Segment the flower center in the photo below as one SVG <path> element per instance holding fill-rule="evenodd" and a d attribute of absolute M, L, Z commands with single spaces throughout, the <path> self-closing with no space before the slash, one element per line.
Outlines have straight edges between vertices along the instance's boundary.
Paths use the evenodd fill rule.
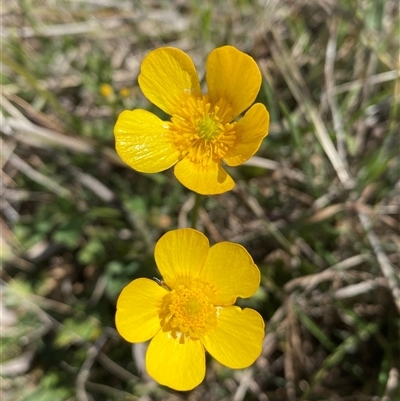
<path fill-rule="evenodd" d="M 197 128 L 197 132 L 199 137 L 205 140 L 212 140 L 218 133 L 219 129 L 218 124 L 214 118 L 210 116 L 206 116 L 198 122 Z"/>
<path fill-rule="evenodd" d="M 197 339 L 204 334 L 210 329 L 216 325 L 216 309 L 207 296 L 207 288 L 201 283 L 192 283 L 192 285 L 188 286 L 182 284 L 164 296 L 159 316 L 160 316 L 161 324 L 164 331 L 170 331 L 173 337 L 178 338 L 178 336 L 183 343 L 186 337 Z"/>
<path fill-rule="evenodd" d="M 182 157 L 188 157 L 193 163 L 200 163 L 204 166 L 210 165 L 213 161 L 219 163 L 227 153 L 228 149 L 234 146 L 236 137 L 235 126 L 235 122 L 231 123 L 227 122 L 227 117 L 230 113 L 230 107 L 224 100 L 220 100 L 212 109 L 207 96 L 200 98 L 196 98 L 190 97 L 178 113 L 173 115 L 171 119 L 170 131 L 172 140 L 181 153 Z"/>

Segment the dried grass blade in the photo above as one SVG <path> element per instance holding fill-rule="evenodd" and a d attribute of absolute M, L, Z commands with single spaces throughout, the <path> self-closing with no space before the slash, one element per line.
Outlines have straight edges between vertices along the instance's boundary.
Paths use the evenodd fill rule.
<path fill-rule="evenodd" d="M 286 82 L 306 119 L 315 126 L 315 134 L 336 172 L 345 189 L 353 189 L 354 183 L 338 153 L 328 133 L 324 123 L 316 107 L 313 103 L 311 95 L 297 65 L 291 59 L 289 53 L 278 34 L 272 30 L 274 36 L 275 42 L 270 45 L 272 55 Z"/>

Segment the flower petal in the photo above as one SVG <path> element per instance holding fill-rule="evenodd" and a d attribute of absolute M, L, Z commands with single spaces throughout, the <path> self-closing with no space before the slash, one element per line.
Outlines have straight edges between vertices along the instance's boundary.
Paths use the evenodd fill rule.
<path fill-rule="evenodd" d="M 241 369 L 249 366 L 260 356 L 262 349 L 262 343 L 264 336 L 264 322 L 260 314 L 254 310 L 247 308 L 243 310 L 235 306 L 229 306 L 231 307 L 221 308 L 219 312 L 217 327 L 211 332 L 200 338 L 206 349 L 217 361 L 226 366 L 235 369 Z"/>
<path fill-rule="evenodd" d="M 205 350 L 200 340 L 185 339 L 184 344 L 178 339 L 173 338 L 169 332 L 163 332 L 161 329 L 151 341 L 146 354 L 146 367 L 147 371 L 151 377 L 161 384 L 180 391 L 184 391 L 191 390 L 202 382 L 205 376 Z"/>
<path fill-rule="evenodd" d="M 176 163 L 179 159 L 180 153 L 168 136 L 168 123 L 164 122 L 152 113 L 140 109 L 130 111 L 123 111 L 119 116 L 115 126 L 114 131 L 117 152 L 123 161 L 136 170 L 141 172 L 150 173 L 160 172 L 167 169 Z"/>
<path fill-rule="evenodd" d="M 201 274 L 200 278 L 214 286 L 218 290 L 214 297 L 209 300 L 215 305 L 232 305 L 235 301 L 237 297 L 247 298 L 254 294 L 258 288 L 260 283 L 260 272 L 258 268 L 254 263 L 252 258 L 245 248 L 239 244 L 228 242 L 220 242 L 210 248 L 206 262 Z"/>
<path fill-rule="evenodd" d="M 207 237 L 200 232 L 190 228 L 184 228 L 170 231 L 163 235 L 156 244 L 154 252 L 156 263 L 163 278 L 167 285 L 173 289 L 179 284 L 185 284 L 185 278 L 194 278 L 198 277 L 203 267 L 207 257 L 209 249 L 209 243 Z"/>
<path fill-rule="evenodd" d="M 259 148 L 264 137 L 268 135 L 269 119 L 269 113 L 263 104 L 257 103 L 250 108 L 243 117 L 237 123 L 235 127 L 236 133 L 236 138 L 235 145 L 228 149 L 224 159 L 229 166 L 236 166 L 243 163 L 256 153 Z"/>
<path fill-rule="evenodd" d="M 251 105 L 254 101 L 260 89 L 261 83 L 261 73 L 256 63 L 251 57 L 231 46 L 226 46 L 215 49 L 208 56 L 206 67 L 207 71 L 206 76 L 209 98 L 212 105 L 216 104 L 218 100 L 223 99 L 231 105 L 232 109 L 230 118 L 232 119 L 236 117 Z"/>
<path fill-rule="evenodd" d="M 160 329 L 160 320 L 158 315 L 160 310 L 162 298 L 166 295 L 167 290 L 160 286 L 155 282 L 146 278 L 140 278 L 133 281 L 123 289 L 117 301 L 117 308 L 115 321 L 117 329 L 121 336 L 129 342 L 133 343 L 146 341 L 153 337 Z"/>
<path fill-rule="evenodd" d="M 177 48 L 165 47 L 151 51 L 144 59 L 141 66 L 141 72 L 138 78 L 139 85 L 145 96 L 154 104 L 167 113 L 171 115 L 178 111 L 182 103 L 186 100 L 188 96 L 201 96 L 201 89 L 196 69 L 190 57 L 185 53 Z"/>
<path fill-rule="evenodd" d="M 233 180 L 223 168 L 218 164 L 214 162 L 208 166 L 204 166 L 200 163 L 193 163 L 188 158 L 184 158 L 175 166 L 174 171 L 175 176 L 184 186 L 193 191 L 203 195 L 212 195 L 224 193 L 232 189 L 235 184 Z"/>

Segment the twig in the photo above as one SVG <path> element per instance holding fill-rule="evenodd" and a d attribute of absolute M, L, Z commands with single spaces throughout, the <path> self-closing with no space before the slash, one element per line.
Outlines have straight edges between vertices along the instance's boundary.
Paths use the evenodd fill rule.
<path fill-rule="evenodd" d="M 204 208 L 199 208 L 199 216 L 201 221 L 207 229 L 210 235 L 215 242 L 221 242 L 225 240 L 225 238 L 221 235 L 216 226 L 212 221 Z"/>
<path fill-rule="evenodd" d="M 0 366 L 2 377 L 10 377 L 23 375 L 27 373 L 32 366 L 32 362 L 34 358 L 36 349 L 37 348 L 31 345 L 19 356 L 5 362 L 2 362 Z"/>
<path fill-rule="evenodd" d="M 358 265 L 364 262 L 368 259 L 366 255 L 356 255 L 340 262 L 330 267 L 319 273 L 295 278 L 286 283 L 284 287 L 284 291 L 289 293 L 293 291 L 296 287 L 302 287 L 304 291 L 309 292 L 322 282 L 332 279 L 336 277 L 338 272 Z"/>
<path fill-rule="evenodd" d="M 71 193 L 66 189 L 53 180 L 41 173 L 34 169 L 27 163 L 14 153 L 8 156 L 8 160 L 21 172 L 32 180 L 41 185 L 45 187 L 57 195 L 68 199 L 72 199 Z M 3 141 L 2 147 L 6 149 L 8 147 Z"/>
<path fill-rule="evenodd" d="M 300 182 L 306 182 L 307 178 L 304 174 L 298 171 L 286 168 L 276 161 L 256 156 L 254 156 L 242 164 L 249 166 L 260 167 L 269 170 L 277 170 L 281 173 L 288 178 L 296 180 Z"/>
<path fill-rule="evenodd" d="M 127 382 L 131 381 L 138 382 L 140 379 L 136 376 L 127 370 L 122 367 L 118 364 L 112 360 L 105 354 L 101 351 L 98 355 L 97 360 L 105 369 L 114 375 L 122 380 Z"/>
<path fill-rule="evenodd" d="M 0 209 L 3 214 L 4 212 L 4 215 L 10 222 L 15 223 L 19 220 L 20 215 L 19 214 L 10 204 L 5 198 L 1 198 L 3 199 L 0 199 Z"/>
<path fill-rule="evenodd" d="M 342 299 L 354 297 L 365 293 L 369 292 L 379 286 L 387 286 L 387 280 L 382 277 L 376 277 L 375 279 L 363 281 L 359 283 L 341 288 L 334 292 L 334 297 L 337 299 Z"/>
<path fill-rule="evenodd" d="M 127 17 L 122 18 L 118 16 L 114 17 L 105 18 L 101 20 L 95 19 L 84 21 L 46 26 L 40 29 L 34 29 L 30 27 L 23 27 L 19 29 L 17 34 L 19 38 L 46 37 L 53 37 L 71 35 L 76 35 L 107 30 L 114 29 L 124 24 L 126 18 L 132 19 L 133 17 L 128 15 Z M 6 37 L 10 36 L 12 30 L 4 30 L 4 36 Z"/>
<path fill-rule="evenodd" d="M 15 118 L 25 122 L 29 122 L 29 121 L 20 110 L 19 110 L 7 99 L 6 95 L 3 95 L 4 92 L 0 94 L 0 103 L 2 108 Z M 2 124 L 7 121 L 5 117 L 3 116 L 1 118 Z M 2 129 L 3 131 L 3 126 Z"/>
<path fill-rule="evenodd" d="M 101 349 L 107 340 L 107 336 L 103 334 L 96 341 L 89 349 L 87 353 L 87 356 L 77 376 L 76 381 L 76 394 L 78 401 L 89 401 L 89 398 L 86 392 L 85 385 L 88 379 L 90 372 L 90 370 L 95 360 Z"/>
<path fill-rule="evenodd" d="M 94 146 L 79 138 L 70 137 L 32 123 L 30 121 L 8 117 L 7 122 L 13 130 L 17 131 L 22 134 L 20 137 L 16 135 L 17 139 L 21 139 L 33 145 L 35 145 L 32 140 L 37 139 L 43 144 L 43 143 L 49 146 L 57 146 L 81 153 L 90 154 L 94 154 Z M 38 146 L 37 142 L 35 146 Z"/>
<path fill-rule="evenodd" d="M 292 309 L 292 300 L 293 294 L 287 298 L 285 303 L 286 313 L 288 321 L 288 326 L 286 329 L 286 335 L 284 361 L 284 367 L 286 382 L 285 386 L 286 390 L 286 396 L 288 401 L 295 401 L 296 399 L 295 375 L 294 362 L 294 353 L 292 341 L 292 334 L 295 317 L 294 313 Z"/>
<path fill-rule="evenodd" d="M 326 90 L 322 95 L 321 100 L 324 101 L 324 98 L 328 96 L 328 92 L 332 92 L 332 95 L 335 95 L 350 91 L 361 88 L 366 84 L 371 85 L 376 85 L 382 83 L 396 80 L 400 75 L 400 70 L 392 70 L 386 72 L 369 76 L 363 79 L 354 80 L 354 81 L 341 84 Z"/>
<path fill-rule="evenodd" d="M 112 202 L 115 198 L 115 194 L 97 179 L 91 175 L 84 173 L 79 169 L 71 166 L 71 170 L 74 176 L 78 178 L 82 185 L 89 189 L 102 200 L 105 202 Z"/>
<path fill-rule="evenodd" d="M 367 129 L 366 119 L 364 117 L 359 119 L 357 126 L 356 124 L 355 146 L 356 152 L 361 155 L 364 148 L 364 146 Z M 370 98 L 373 93 L 373 88 L 367 83 L 363 84 L 362 97 L 361 105 L 359 106 L 361 110 L 365 110 L 365 108 L 368 104 Z M 367 68 L 366 75 L 369 76 L 374 73 L 378 66 L 378 58 L 375 52 L 371 52 L 368 63 Z"/>
<path fill-rule="evenodd" d="M 103 295 L 106 288 L 108 282 L 105 274 L 100 276 L 96 283 L 95 287 L 87 303 L 88 308 L 93 308 L 100 300 Z"/>
<path fill-rule="evenodd" d="M 250 377 L 249 384 L 249 388 L 252 393 L 256 396 L 259 401 L 269 401 L 269 399 L 268 397 L 260 387 L 258 383 L 255 379 L 251 378 Z"/>
<path fill-rule="evenodd" d="M 187 218 L 188 213 L 192 210 L 195 204 L 195 195 L 192 193 L 183 204 L 179 212 L 178 221 L 178 227 L 180 228 L 184 228 L 189 227 L 188 216 Z"/>
<path fill-rule="evenodd" d="M 394 367 L 392 367 L 389 372 L 389 375 L 384 393 L 382 399 L 381 397 L 381 401 L 391 401 L 393 396 L 395 392 L 399 387 L 399 382 L 400 376 L 398 368 Z"/>
<path fill-rule="evenodd" d="M 232 399 L 232 401 L 243 401 L 244 398 L 248 390 L 250 383 L 251 378 L 252 379 L 252 369 L 248 369 L 243 372 L 241 372 L 239 384 L 234 395 Z"/>
<path fill-rule="evenodd" d="M 12 102 L 18 105 L 26 113 L 24 114 L 21 114 L 18 109 L 18 113 L 13 112 L 12 116 L 18 119 L 22 119 L 29 122 L 29 119 L 25 118 L 25 114 L 32 120 L 38 122 L 40 125 L 56 132 L 62 132 L 62 123 L 58 120 L 56 120 L 39 111 L 29 103 L 20 97 L 14 94 L 4 91 L 4 96 L 2 96 L 2 102 L 4 98 L 4 100 Z M 10 102 L 9 105 L 4 108 L 10 110 L 10 105 L 14 108 L 16 107 Z"/>
<path fill-rule="evenodd" d="M 269 358 L 278 346 L 279 335 L 278 331 L 283 331 L 286 327 L 287 320 L 286 317 L 286 311 L 283 305 L 276 310 L 274 314 L 271 318 L 267 323 L 267 329 L 266 327 L 267 334 L 263 341 L 262 354 L 262 358 L 258 358 L 256 362 L 257 366 L 262 370 L 266 369 L 268 365 Z"/>
<path fill-rule="evenodd" d="M 86 386 L 89 390 L 95 392 L 100 393 L 108 397 L 102 399 L 118 399 L 126 401 L 139 401 L 140 398 L 128 392 L 109 386 L 100 383 L 96 383 L 87 381 Z"/>
<path fill-rule="evenodd" d="M 330 27 L 330 34 L 326 49 L 326 55 L 324 73 L 325 71 L 325 79 L 327 90 L 327 99 L 330 107 L 333 120 L 334 129 L 336 133 L 337 145 L 338 153 L 347 168 L 347 157 L 345 135 L 341 114 L 332 90 L 334 86 L 334 66 L 336 51 L 336 45 L 338 30 L 338 22 L 336 18 L 333 18 Z"/>
<path fill-rule="evenodd" d="M 400 290 L 398 280 L 394 271 L 394 269 L 382 247 L 382 246 L 376 234 L 372 229 L 372 225 L 371 221 L 368 216 L 361 212 L 358 212 L 358 216 L 361 223 L 365 231 L 366 231 L 367 237 L 372 247 L 383 274 L 388 281 L 388 285 L 391 291 L 396 307 L 400 312 Z"/>

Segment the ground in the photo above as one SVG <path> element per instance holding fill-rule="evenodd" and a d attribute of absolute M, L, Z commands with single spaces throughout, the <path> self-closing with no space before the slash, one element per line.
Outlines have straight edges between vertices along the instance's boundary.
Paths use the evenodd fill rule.
<path fill-rule="evenodd" d="M 105 400 L 307 400 L 386 401 L 399 399 L 400 306 L 399 233 L 400 192 L 399 169 L 399 9 L 395 0 L 281 1 L 230 0 L 225 2 L 209 1 L 7 0 L 1 3 L 2 66 L 1 73 L 2 252 L 1 311 L 1 386 L 4 401 Z M 143 369 L 145 345 L 130 346 L 117 334 L 114 321 L 116 298 L 123 287 L 136 277 L 158 277 L 153 255 L 154 244 L 166 230 L 194 225 L 214 243 L 225 240 L 241 243 L 251 253 L 262 274 L 260 289 L 253 298 L 238 301 L 241 306 L 250 306 L 261 313 L 267 324 L 262 355 L 251 368 L 234 372 L 208 359 L 206 380 L 192 392 L 180 393 L 155 384 Z M 197 222 L 193 215 L 196 197 L 177 182 L 171 170 L 151 175 L 137 173 L 125 165 L 115 153 L 113 129 L 118 114 L 125 109 L 144 108 L 167 118 L 146 100 L 136 82 L 141 62 L 149 50 L 166 45 L 181 48 L 193 58 L 202 79 L 207 55 L 214 48 L 228 43 L 251 55 L 257 62 L 264 79 L 257 101 L 264 103 L 272 116 L 269 134 L 254 158 L 245 165 L 229 170 L 236 182 L 234 191 L 202 199 Z"/>

